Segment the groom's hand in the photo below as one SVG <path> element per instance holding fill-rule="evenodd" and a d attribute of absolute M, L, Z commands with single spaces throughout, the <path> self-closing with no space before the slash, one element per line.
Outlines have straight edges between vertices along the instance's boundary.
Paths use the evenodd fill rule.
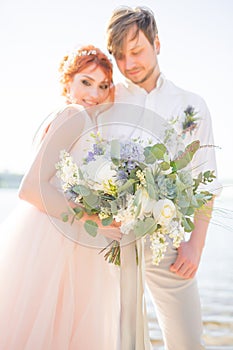
<path fill-rule="evenodd" d="M 190 279 L 194 277 L 198 269 L 201 257 L 202 251 L 194 246 L 191 241 L 186 241 L 188 242 L 182 242 L 179 248 L 178 249 L 178 255 L 176 261 L 171 265 L 170 270 L 172 272 L 185 279 Z"/>

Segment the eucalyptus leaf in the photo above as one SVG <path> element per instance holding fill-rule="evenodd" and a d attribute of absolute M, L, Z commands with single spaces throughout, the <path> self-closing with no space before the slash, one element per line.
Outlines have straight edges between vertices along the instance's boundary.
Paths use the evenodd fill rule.
<path fill-rule="evenodd" d="M 151 184 L 148 184 L 147 186 L 147 190 L 148 194 L 151 199 L 157 199 L 156 193 L 155 186 Z"/>
<path fill-rule="evenodd" d="M 73 208 L 73 209 L 75 213 L 75 217 L 78 221 L 79 220 L 83 217 L 84 213 L 84 210 L 83 209 L 79 207 L 77 207 Z"/>
<path fill-rule="evenodd" d="M 172 166 L 175 171 L 182 169 L 188 165 L 191 161 L 193 157 L 196 152 L 200 147 L 200 142 L 199 140 L 195 140 L 185 148 L 185 151 L 183 152 L 173 161 L 171 163 Z"/>
<path fill-rule="evenodd" d="M 156 231 L 157 225 L 154 219 L 150 217 L 149 217 L 144 220 L 138 220 L 135 225 L 134 228 L 134 230 L 136 237 L 142 237 L 147 234 L 151 234 Z"/>
<path fill-rule="evenodd" d="M 88 194 L 90 195 L 84 197 L 83 200 L 84 206 L 90 209 L 94 209 L 97 208 L 100 202 L 100 197 L 93 193 Z"/>
<path fill-rule="evenodd" d="M 152 146 L 145 147 L 144 151 L 145 161 L 148 164 L 154 163 L 156 160 L 160 160 L 163 159 L 165 154 L 167 150 L 164 144 L 156 144 Z"/>
<path fill-rule="evenodd" d="M 86 186 L 82 185 L 75 185 L 72 189 L 75 193 L 80 194 L 82 196 L 88 196 L 90 193 L 89 187 L 88 189 Z"/>
<path fill-rule="evenodd" d="M 84 222 L 84 227 L 87 232 L 93 237 L 95 237 L 97 235 L 97 231 L 98 227 L 97 223 L 91 220 L 86 220 L 85 224 Z"/>
<path fill-rule="evenodd" d="M 114 215 L 116 215 L 118 211 L 117 206 L 117 201 L 111 201 L 110 203 L 111 209 L 111 213 Z"/>
<path fill-rule="evenodd" d="M 195 196 L 192 196 L 191 203 L 191 204 L 194 208 L 198 208 L 199 206 L 199 205 Z"/>
<path fill-rule="evenodd" d="M 121 165 L 120 164 L 120 160 L 116 158 L 113 158 L 111 159 L 113 164 L 117 166 Z"/>
<path fill-rule="evenodd" d="M 136 192 L 135 194 L 134 201 L 133 202 L 135 206 L 138 206 L 140 203 L 142 192 L 143 191 L 139 188 Z"/>
<path fill-rule="evenodd" d="M 140 213 L 142 205 L 140 202 L 136 207 L 135 216 L 136 218 Z"/>
<path fill-rule="evenodd" d="M 145 173 L 145 175 L 147 183 L 155 184 L 154 178 L 152 172 L 151 174 L 151 170 L 148 168 L 146 168 Z"/>
<path fill-rule="evenodd" d="M 148 194 L 151 199 L 156 199 L 155 183 L 153 175 L 150 170 L 151 169 L 146 169 L 145 173 L 145 177 L 146 181 Z"/>
<path fill-rule="evenodd" d="M 103 226 L 108 226 L 113 222 L 113 218 L 114 217 L 110 216 L 106 218 L 101 220 Z"/>
<path fill-rule="evenodd" d="M 166 161 L 164 161 L 160 164 L 161 170 L 165 171 L 169 169 L 170 167 L 170 163 Z"/>
<path fill-rule="evenodd" d="M 102 199 L 109 201 L 115 200 L 115 197 L 114 196 L 110 194 L 104 193 L 105 194 L 101 194 L 100 198 L 101 196 L 101 200 Z"/>
<path fill-rule="evenodd" d="M 80 207 L 78 206 L 71 209 L 73 210 L 75 214 L 77 214 L 83 211 L 84 210 Z"/>
<path fill-rule="evenodd" d="M 190 216 L 194 214 L 194 208 L 191 206 L 187 208 L 185 212 L 185 215 Z"/>
<path fill-rule="evenodd" d="M 80 168 L 78 168 L 78 171 L 79 177 L 82 181 L 84 178 L 83 174 Z"/>
<path fill-rule="evenodd" d="M 185 232 L 192 232 L 194 228 L 194 225 L 190 218 L 184 217 L 183 218 L 182 222 L 184 227 Z"/>
<path fill-rule="evenodd" d="M 130 179 L 128 180 L 127 181 L 127 182 L 118 188 L 118 193 L 120 193 L 126 191 L 127 191 L 134 185 L 135 181 L 134 179 Z"/>
<path fill-rule="evenodd" d="M 188 196 L 184 193 L 184 194 L 179 195 L 177 199 L 177 203 L 180 208 L 186 208 L 190 206 L 190 197 Z"/>

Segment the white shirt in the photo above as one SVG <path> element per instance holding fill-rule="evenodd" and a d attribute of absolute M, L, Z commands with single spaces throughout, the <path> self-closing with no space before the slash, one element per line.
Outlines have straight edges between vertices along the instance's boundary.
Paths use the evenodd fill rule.
<path fill-rule="evenodd" d="M 204 100 L 198 95 L 180 88 L 165 78 L 163 74 L 158 77 L 157 85 L 152 91 L 148 92 L 142 88 L 128 80 L 124 83 L 117 83 L 115 95 L 115 102 L 126 103 L 143 107 L 154 112 L 166 120 L 170 120 L 173 118 L 177 118 L 177 122 L 174 126 L 178 132 L 182 132 L 182 122 L 185 116 L 184 111 L 188 106 L 192 106 L 197 113 L 198 120 L 195 130 L 193 130 L 191 134 L 186 132 L 184 142 L 186 145 L 195 140 L 199 140 L 202 146 L 206 146 L 197 150 L 192 162 L 192 170 L 194 176 L 201 172 L 208 170 L 214 170 L 217 177 L 217 172 L 215 152 L 215 147 L 213 135 L 211 117 L 207 106 Z M 204 189 L 212 191 L 215 195 L 219 195 L 221 191 L 221 185 L 216 179 L 204 187 Z"/>

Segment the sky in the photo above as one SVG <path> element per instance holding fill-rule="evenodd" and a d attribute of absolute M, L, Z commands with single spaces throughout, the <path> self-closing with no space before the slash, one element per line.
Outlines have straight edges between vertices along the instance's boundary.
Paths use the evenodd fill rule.
<path fill-rule="evenodd" d="M 220 179 L 233 179 L 232 164 L 233 136 L 232 138 L 233 122 L 232 102 L 233 96 L 233 46 L 232 42 L 233 34 L 233 2 L 229 0 L 180 0 L 110 1 L 48 0 L 33 1 L 29 0 L 1 0 L 0 7 L 0 43 L 1 47 L 0 62 L 0 104 L 1 108 L 0 141 L 0 171 L 7 170 L 24 174 L 27 168 L 31 154 L 32 139 L 38 127 L 48 114 L 63 104 L 64 100 L 60 96 L 60 91 L 58 69 L 59 63 L 65 54 L 80 44 L 93 44 L 99 47 L 106 53 L 106 39 L 105 32 L 108 21 L 113 9 L 121 5 L 133 6 L 147 6 L 153 10 L 158 24 L 161 49 L 159 60 L 160 68 L 167 78 L 171 80 L 181 87 L 199 94 L 204 98 L 211 112 L 214 132 L 219 175 Z M 122 79 L 115 66 L 115 83 Z"/>

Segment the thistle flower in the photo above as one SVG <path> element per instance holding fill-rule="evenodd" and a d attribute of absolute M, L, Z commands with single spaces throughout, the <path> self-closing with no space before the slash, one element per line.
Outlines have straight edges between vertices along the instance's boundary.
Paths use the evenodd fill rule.
<path fill-rule="evenodd" d="M 182 134 L 184 135 L 187 132 L 193 133 L 192 132 L 197 126 L 197 121 L 199 118 L 194 116 L 197 114 L 197 113 L 194 108 L 195 107 L 189 106 L 184 110 L 185 115 L 185 119 L 182 124 L 183 130 Z"/>

